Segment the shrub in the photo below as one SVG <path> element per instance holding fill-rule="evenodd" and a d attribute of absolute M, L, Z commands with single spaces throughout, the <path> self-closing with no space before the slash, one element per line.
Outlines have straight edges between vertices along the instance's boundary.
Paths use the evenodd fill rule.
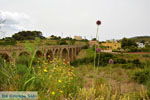
<path fill-rule="evenodd" d="M 114 62 L 117 63 L 122 64 L 122 68 L 128 69 L 137 68 L 144 68 L 144 64 L 139 61 L 141 60 L 137 59 L 131 60 L 126 61 L 125 59 L 118 59 Z"/>
<path fill-rule="evenodd" d="M 135 59 L 131 62 L 137 67 L 140 68 L 144 68 L 144 64 L 141 63 L 139 59 Z"/>
<path fill-rule="evenodd" d="M 63 45 L 67 45 L 69 44 L 65 41 L 67 40 L 61 40 L 56 44 Z"/>
<path fill-rule="evenodd" d="M 71 61 L 71 65 L 76 66 L 83 64 L 86 64 L 93 63 L 94 59 L 93 61 L 93 57 L 85 57 L 87 58 L 78 59 L 72 62 Z"/>
<path fill-rule="evenodd" d="M 115 63 L 120 64 L 126 64 L 127 62 L 125 59 L 121 58 L 117 58 L 115 61 Z"/>
<path fill-rule="evenodd" d="M 101 54 L 97 54 L 96 59 L 96 65 L 99 66 L 106 66 L 108 64 L 109 60 L 114 58 L 114 56 L 112 54 L 108 53 L 99 53 Z"/>
<path fill-rule="evenodd" d="M 143 84 L 147 87 L 147 92 L 146 92 L 149 98 L 150 96 L 150 69 L 144 69 L 144 70 L 137 72 L 134 74 L 133 79 L 137 81 L 138 83 Z M 149 100 L 149 99 L 148 98 L 148 100 Z"/>
<path fill-rule="evenodd" d="M 150 70 L 148 69 L 144 69 L 146 70 L 140 71 L 135 73 L 133 79 L 137 81 L 137 82 L 142 84 L 146 84 L 146 82 L 150 81 L 149 77 L 150 79 Z"/>
<path fill-rule="evenodd" d="M 101 54 L 97 54 L 96 59 L 96 66 L 106 66 L 108 63 L 110 58 L 111 59 L 115 57 L 111 54 L 109 53 L 99 53 Z M 75 66 L 83 64 L 89 64 L 94 62 L 94 56 L 90 56 L 92 57 L 87 57 L 80 59 L 74 60 L 76 61 L 71 62 L 71 65 Z"/>
<path fill-rule="evenodd" d="M 134 59 L 133 61 L 133 65 L 134 64 L 138 65 L 141 64 L 140 60 L 138 59 Z"/>
<path fill-rule="evenodd" d="M 81 48 L 84 49 L 88 49 L 89 47 L 88 43 L 87 45 L 85 45 Z"/>

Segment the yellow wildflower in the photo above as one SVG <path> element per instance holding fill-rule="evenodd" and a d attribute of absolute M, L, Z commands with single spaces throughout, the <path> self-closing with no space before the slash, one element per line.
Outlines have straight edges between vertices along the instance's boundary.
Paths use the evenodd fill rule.
<path fill-rule="evenodd" d="M 54 90 L 53 92 L 51 92 L 52 95 L 56 95 L 55 94 Z"/>
<path fill-rule="evenodd" d="M 61 90 L 58 92 L 63 93 L 63 91 Z"/>
<path fill-rule="evenodd" d="M 48 72 L 48 70 L 46 69 L 42 70 L 45 72 Z"/>
<path fill-rule="evenodd" d="M 57 81 L 60 83 L 63 81 L 59 80 Z"/>

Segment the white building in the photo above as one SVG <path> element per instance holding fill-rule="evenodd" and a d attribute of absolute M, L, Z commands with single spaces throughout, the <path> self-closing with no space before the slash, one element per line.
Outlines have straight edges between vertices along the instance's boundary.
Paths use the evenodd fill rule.
<path fill-rule="evenodd" d="M 136 42 L 136 43 L 138 46 L 138 48 L 144 48 L 145 46 L 145 44 L 144 43 Z"/>

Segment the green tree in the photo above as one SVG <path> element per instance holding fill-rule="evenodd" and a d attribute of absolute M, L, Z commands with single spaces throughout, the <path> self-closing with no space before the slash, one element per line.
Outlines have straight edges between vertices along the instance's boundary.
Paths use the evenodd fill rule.
<path fill-rule="evenodd" d="M 67 40 L 59 40 L 58 42 L 57 40 L 57 45 L 67 45 L 69 44 L 65 41 Z"/>
<path fill-rule="evenodd" d="M 42 36 L 42 32 L 38 31 L 22 31 L 20 32 L 19 32 L 13 35 L 12 38 L 16 40 L 35 40 L 35 38 L 45 39 L 43 38 L 46 38 Z"/>
<path fill-rule="evenodd" d="M 121 47 L 124 49 L 130 49 L 131 46 L 133 49 L 133 47 L 137 47 L 137 45 L 135 41 L 131 39 L 123 38 L 121 42 Z"/>
<path fill-rule="evenodd" d="M 59 36 L 52 35 L 50 36 L 51 38 L 49 39 L 54 40 L 60 40 L 62 38 Z"/>
<path fill-rule="evenodd" d="M 91 39 L 94 41 L 97 39 L 95 38 Z"/>

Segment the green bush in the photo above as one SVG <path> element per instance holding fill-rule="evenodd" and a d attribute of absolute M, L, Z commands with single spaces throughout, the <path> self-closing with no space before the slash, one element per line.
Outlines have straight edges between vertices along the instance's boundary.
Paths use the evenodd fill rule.
<path fill-rule="evenodd" d="M 69 44 L 65 41 L 67 40 L 60 40 L 56 43 L 59 45 L 67 45 Z"/>
<path fill-rule="evenodd" d="M 93 61 L 93 57 L 85 57 L 87 58 L 78 59 L 72 62 L 71 61 L 71 65 L 76 66 L 80 65 L 85 64 L 93 63 L 94 59 Z"/>
<path fill-rule="evenodd" d="M 140 60 L 138 59 L 134 59 L 133 61 L 133 65 L 134 64 L 138 65 L 141 64 Z"/>
<path fill-rule="evenodd" d="M 143 84 L 147 87 L 147 93 L 150 98 L 150 69 L 144 69 L 144 70 L 137 72 L 134 73 L 133 79 L 138 82 L 138 83 Z M 148 98 L 148 100 L 149 100 L 149 99 Z"/>
<path fill-rule="evenodd" d="M 140 51 L 137 47 L 133 46 L 132 46 L 130 47 L 129 48 L 129 52 L 140 52 Z"/>
<path fill-rule="evenodd" d="M 88 49 L 89 47 L 89 45 L 85 45 L 81 48 L 84 49 Z"/>
<path fill-rule="evenodd" d="M 114 58 L 113 54 L 107 53 L 99 53 L 101 54 L 97 54 L 96 59 L 96 65 L 99 66 L 106 66 L 108 64 L 110 59 L 114 59 Z"/>
<path fill-rule="evenodd" d="M 120 58 L 122 59 L 119 58 L 115 59 L 115 64 L 123 64 L 121 65 L 123 69 L 124 68 L 127 69 L 138 68 L 144 68 L 145 63 L 140 62 L 140 60 L 138 59 L 131 60 L 127 60 Z"/>
<path fill-rule="evenodd" d="M 140 68 L 144 68 L 144 64 L 141 63 L 139 59 L 135 59 L 131 62 L 137 67 Z"/>
<path fill-rule="evenodd" d="M 137 81 L 138 83 L 145 84 L 149 81 L 150 81 L 150 70 L 149 69 L 145 69 L 142 71 L 136 72 L 134 75 L 133 79 Z"/>
<path fill-rule="evenodd" d="M 108 63 L 110 58 L 111 59 L 115 57 L 111 54 L 109 53 L 99 53 L 101 54 L 97 54 L 96 57 L 96 66 L 106 66 Z M 71 65 L 76 66 L 83 64 L 89 64 L 94 62 L 94 56 L 90 57 L 86 57 L 81 59 L 74 60 L 76 61 L 71 62 Z"/>

